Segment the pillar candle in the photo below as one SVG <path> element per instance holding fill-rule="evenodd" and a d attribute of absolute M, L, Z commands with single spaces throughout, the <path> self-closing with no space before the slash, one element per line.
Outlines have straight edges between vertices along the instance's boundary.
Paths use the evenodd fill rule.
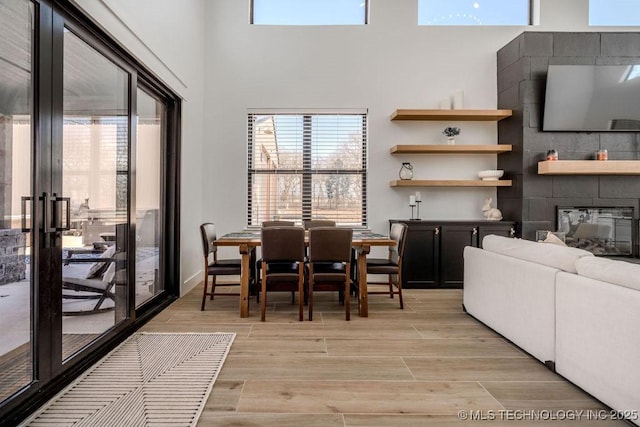
<path fill-rule="evenodd" d="M 416 202 L 421 202 L 421 195 L 420 191 L 416 191 L 415 196 L 415 198 Z"/>
<path fill-rule="evenodd" d="M 416 198 L 415 195 L 410 195 L 409 198 L 409 205 L 411 206 L 415 206 L 416 202 Z"/>
<path fill-rule="evenodd" d="M 453 99 L 453 108 L 456 109 L 463 109 L 464 107 L 464 95 L 462 90 L 457 90 L 454 92 Z"/>
<path fill-rule="evenodd" d="M 450 98 L 443 98 L 442 100 L 441 98 L 439 105 L 440 105 L 440 109 L 447 110 L 451 109 L 451 102 Z"/>

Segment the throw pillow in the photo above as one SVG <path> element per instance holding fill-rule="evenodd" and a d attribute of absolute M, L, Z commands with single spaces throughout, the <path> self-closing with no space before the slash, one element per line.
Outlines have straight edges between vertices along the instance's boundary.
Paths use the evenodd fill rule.
<path fill-rule="evenodd" d="M 102 253 L 99 258 L 103 260 L 103 261 L 99 261 L 92 264 L 91 265 L 85 277 L 87 279 L 101 278 L 104 273 L 107 269 L 111 263 L 109 262 L 104 262 L 104 259 L 109 259 L 113 257 L 115 253 L 115 245 L 112 245 Z"/>

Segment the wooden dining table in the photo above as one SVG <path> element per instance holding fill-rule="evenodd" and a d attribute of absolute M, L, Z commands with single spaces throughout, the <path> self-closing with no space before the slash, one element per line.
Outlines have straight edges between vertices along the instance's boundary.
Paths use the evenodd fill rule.
<path fill-rule="evenodd" d="M 214 244 L 218 246 L 237 246 L 241 255 L 240 300 L 240 317 L 245 318 L 249 316 L 249 287 L 251 272 L 251 255 L 254 249 L 261 245 L 260 230 L 252 231 L 233 232 L 224 235 L 215 240 Z M 353 247 L 356 251 L 357 259 L 359 316 L 368 318 L 367 277 L 366 258 L 369 253 L 372 246 L 393 246 L 397 243 L 387 236 L 371 232 L 354 230 L 353 237 Z"/>

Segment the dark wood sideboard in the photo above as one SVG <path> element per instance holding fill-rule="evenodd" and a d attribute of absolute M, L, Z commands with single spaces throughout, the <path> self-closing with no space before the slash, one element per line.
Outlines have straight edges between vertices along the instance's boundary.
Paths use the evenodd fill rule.
<path fill-rule="evenodd" d="M 515 237 L 516 222 L 510 221 L 492 221 L 474 220 L 470 221 L 430 220 L 399 220 L 390 220 L 390 223 L 400 222 L 408 225 L 408 230 L 403 263 L 403 288 L 461 288 L 463 283 L 463 250 L 465 246 L 481 247 L 482 240 L 485 235 L 494 234 L 509 237 Z"/>

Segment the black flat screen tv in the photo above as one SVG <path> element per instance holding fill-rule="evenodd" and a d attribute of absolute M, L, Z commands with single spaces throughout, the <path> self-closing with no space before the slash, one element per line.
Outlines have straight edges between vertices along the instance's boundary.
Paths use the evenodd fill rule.
<path fill-rule="evenodd" d="M 640 131 L 640 64 L 635 65 L 549 65 L 547 77 L 542 131 Z"/>

